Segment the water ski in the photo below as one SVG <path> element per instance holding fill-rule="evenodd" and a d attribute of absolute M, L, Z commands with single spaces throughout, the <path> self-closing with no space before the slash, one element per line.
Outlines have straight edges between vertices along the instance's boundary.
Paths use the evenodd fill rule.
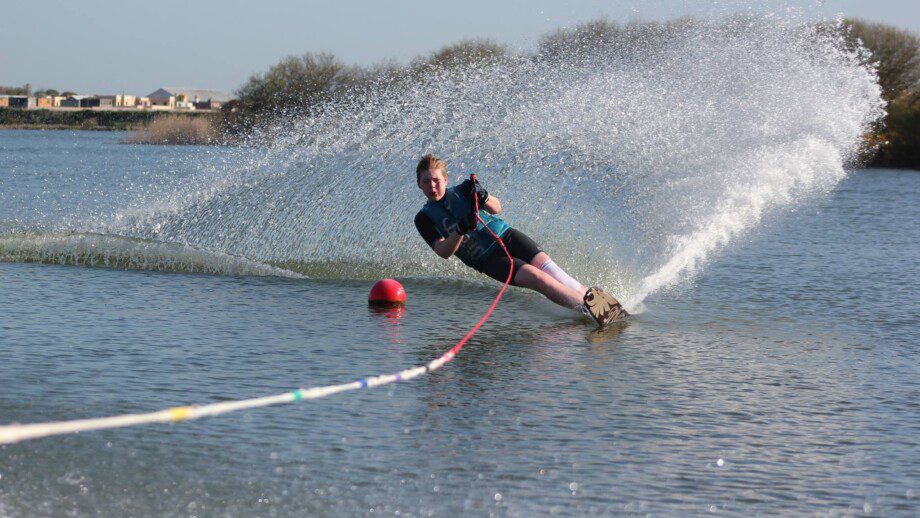
<path fill-rule="evenodd" d="M 600 329 L 608 324 L 614 322 L 621 321 L 630 316 L 615 298 L 598 287 L 591 287 L 586 293 L 584 297 L 584 304 L 589 314 L 597 323 Z"/>

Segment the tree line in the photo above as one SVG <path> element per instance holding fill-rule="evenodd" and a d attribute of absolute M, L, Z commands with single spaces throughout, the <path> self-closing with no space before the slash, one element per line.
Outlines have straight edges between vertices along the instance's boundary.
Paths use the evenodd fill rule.
<path fill-rule="evenodd" d="M 19 87 L 7 86 L 0 86 L 0 95 L 23 96 L 34 96 L 38 97 L 51 96 L 63 96 L 65 97 L 77 95 L 76 93 L 69 91 L 65 91 L 62 93 L 55 89 L 50 88 L 46 89 L 33 90 L 31 84 L 27 83 Z"/>
<path fill-rule="evenodd" d="M 861 41 L 871 53 L 870 63 L 876 67 L 883 98 L 888 103 L 886 119 L 867 138 L 878 150 L 871 159 L 871 165 L 887 167 L 902 167 L 920 169 L 920 37 L 910 32 L 889 25 L 858 20 L 847 20 L 848 31 L 847 36 L 851 42 Z"/>
<path fill-rule="evenodd" d="M 238 100 L 224 107 L 219 123 L 222 131 L 237 134 L 247 133 L 261 126 L 273 124 L 277 119 L 312 113 L 324 104 L 331 101 L 344 102 L 355 101 L 373 92 L 417 81 L 431 66 L 442 69 L 509 59 L 511 55 L 507 48 L 485 39 L 464 41 L 447 46 L 428 56 L 414 59 L 405 67 L 392 62 L 383 62 L 367 67 L 348 65 L 330 53 L 309 53 L 286 57 L 263 73 L 252 75 L 235 93 Z"/>

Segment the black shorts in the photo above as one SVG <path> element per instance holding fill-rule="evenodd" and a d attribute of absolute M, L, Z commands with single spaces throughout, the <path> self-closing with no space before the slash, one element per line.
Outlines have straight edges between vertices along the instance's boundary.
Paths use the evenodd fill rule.
<path fill-rule="evenodd" d="M 511 227 L 503 234 L 502 239 L 513 259 L 513 270 L 511 284 L 516 285 L 515 278 L 520 268 L 529 263 L 541 250 L 533 240 L 525 234 Z M 503 249 L 497 245 L 495 249 L 483 263 L 475 269 L 503 283 L 507 278 L 511 264 Z"/>

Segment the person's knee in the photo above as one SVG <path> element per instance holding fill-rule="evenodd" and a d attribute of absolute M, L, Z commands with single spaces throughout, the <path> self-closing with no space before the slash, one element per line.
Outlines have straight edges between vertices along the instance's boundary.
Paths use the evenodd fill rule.
<path fill-rule="evenodd" d="M 530 263 L 530 264 L 539 269 L 542 268 L 543 265 L 551 260 L 549 256 L 544 252 L 540 252 L 534 256 Z"/>

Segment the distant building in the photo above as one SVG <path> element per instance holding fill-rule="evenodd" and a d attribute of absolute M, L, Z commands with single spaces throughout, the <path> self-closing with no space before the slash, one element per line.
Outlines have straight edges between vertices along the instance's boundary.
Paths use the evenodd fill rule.
<path fill-rule="evenodd" d="M 81 95 L 77 95 L 73 96 L 67 97 L 60 101 L 59 107 L 78 108 L 82 107 L 82 101 L 87 98 L 87 96 Z"/>
<path fill-rule="evenodd" d="M 132 108 L 136 106 L 136 97 L 132 95 L 126 95 L 122 94 L 120 95 L 116 95 L 114 101 L 114 106 L 117 107 L 132 107 Z"/>
<path fill-rule="evenodd" d="M 194 102 L 193 104 L 196 110 L 213 110 L 220 109 L 223 103 L 216 101 L 210 100 L 212 101 Z"/>
<path fill-rule="evenodd" d="M 52 99 L 52 107 L 61 107 L 61 103 L 67 98 L 63 96 L 53 96 Z"/>
<path fill-rule="evenodd" d="M 228 93 L 217 90 L 200 89 L 169 87 L 163 87 L 150 94 L 147 96 L 153 106 L 167 107 L 170 109 L 176 108 L 191 109 L 219 109 L 224 103 L 229 102 L 232 98 Z M 198 108 L 198 102 L 203 106 L 207 106 L 207 108 Z"/>
<path fill-rule="evenodd" d="M 174 108 L 181 110 L 194 110 L 195 108 L 193 102 L 189 101 L 187 96 L 182 92 L 177 98 Z"/>
<path fill-rule="evenodd" d="M 175 105 L 177 96 L 168 90 L 161 88 L 151 93 L 147 97 L 150 101 L 152 107 L 165 107 L 171 110 Z"/>
<path fill-rule="evenodd" d="M 34 108 L 36 105 L 36 101 L 35 97 L 29 96 L 11 96 L 13 95 L 7 97 L 8 103 L 9 108 Z"/>
<path fill-rule="evenodd" d="M 113 108 L 115 104 L 116 95 L 95 95 L 87 98 L 81 103 L 81 107 L 100 108 Z"/>
<path fill-rule="evenodd" d="M 9 95 L 0 95 L 0 107 L 9 107 Z"/>
<path fill-rule="evenodd" d="M 53 96 L 42 96 L 36 98 L 36 108 L 53 108 Z"/>

